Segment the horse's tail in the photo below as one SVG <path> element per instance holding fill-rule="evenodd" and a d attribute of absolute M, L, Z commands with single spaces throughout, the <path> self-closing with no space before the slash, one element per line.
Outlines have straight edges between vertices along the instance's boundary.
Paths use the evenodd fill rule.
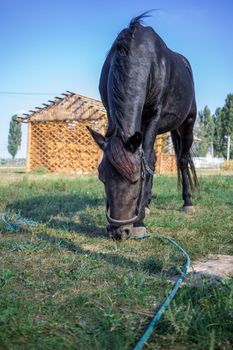
<path fill-rule="evenodd" d="M 177 168 L 178 182 L 179 188 L 181 185 L 181 174 L 180 163 L 182 151 L 182 140 L 180 134 L 176 131 L 172 131 L 171 133 L 172 141 L 174 146 L 176 158 Z M 195 167 L 192 158 L 191 154 L 189 149 L 189 151 L 186 155 L 186 158 L 188 162 L 188 166 L 187 168 L 189 183 L 191 191 L 193 192 L 198 189 L 199 185 Z"/>

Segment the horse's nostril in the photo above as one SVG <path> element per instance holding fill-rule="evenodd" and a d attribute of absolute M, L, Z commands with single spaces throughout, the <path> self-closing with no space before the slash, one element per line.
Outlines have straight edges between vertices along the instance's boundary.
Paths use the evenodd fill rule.
<path fill-rule="evenodd" d="M 122 240 L 130 238 L 132 234 L 132 230 L 133 226 L 132 227 L 128 226 L 124 227 L 122 226 L 118 227 L 111 225 L 109 225 L 105 228 L 107 228 L 107 232 L 109 237 L 115 240 Z"/>
<path fill-rule="evenodd" d="M 125 235 L 129 237 L 131 234 L 131 233 L 130 229 L 125 229 L 124 231 Z"/>

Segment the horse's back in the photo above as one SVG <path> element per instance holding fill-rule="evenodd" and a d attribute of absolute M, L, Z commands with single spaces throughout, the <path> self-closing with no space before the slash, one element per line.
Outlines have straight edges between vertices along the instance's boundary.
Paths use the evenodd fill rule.
<path fill-rule="evenodd" d="M 134 73 L 140 74 L 145 81 L 147 88 L 146 97 L 143 110 L 147 113 L 151 108 L 151 117 L 155 110 L 161 110 L 161 126 L 160 131 L 162 132 L 173 129 L 173 124 L 178 124 L 185 119 L 195 104 L 195 99 L 193 78 L 191 66 L 187 58 L 181 54 L 173 51 L 168 47 L 160 36 L 149 26 L 145 27 L 138 23 L 134 29 L 133 34 L 130 28 L 123 29 L 114 42 L 107 56 L 102 69 L 99 85 L 99 88 L 102 101 L 109 115 L 111 107 L 109 105 L 108 97 L 110 94 L 109 75 L 114 66 L 117 57 L 123 60 L 128 60 L 130 67 Z M 125 76 L 124 83 L 135 91 L 135 84 L 132 87 L 127 84 L 127 77 L 133 75 L 125 70 Z M 149 116 L 141 115 L 142 119 Z M 130 100 L 125 102 L 129 104 Z M 122 46 L 123 52 L 120 51 Z M 162 126 L 167 123 L 166 127 Z M 131 40 L 130 45 L 127 44 Z M 135 76 L 135 83 L 137 79 Z M 144 67 L 150 67 L 149 69 Z"/>

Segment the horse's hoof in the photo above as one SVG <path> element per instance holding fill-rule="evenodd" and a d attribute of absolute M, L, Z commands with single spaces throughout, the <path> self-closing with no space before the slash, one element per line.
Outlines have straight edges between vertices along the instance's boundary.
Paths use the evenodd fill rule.
<path fill-rule="evenodd" d="M 183 206 L 183 210 L 188 213 L 195 213 L 195 209 L 194 206 Z"/>
<path fill-rule="evenodd" d="M 145 216 L 149 216 L 150 214 L 150 209 L 147 207 L 145 207 Z"/>
<path fill-rule="evenodd" d="M 132 233 L 132 237 L 135 238 L 143 238 L 147 236 L 148 235 L 146 229 L 146 227 L 142 226 L 138 226 L 140 227 L 133 227 Z"/>

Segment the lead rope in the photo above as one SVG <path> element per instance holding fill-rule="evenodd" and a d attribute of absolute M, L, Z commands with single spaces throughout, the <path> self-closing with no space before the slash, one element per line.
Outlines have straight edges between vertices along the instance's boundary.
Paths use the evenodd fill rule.
<path fill-rule="evenodd" d="M 153 237 L 158 237 L 161 239 L 166 240 L 170 242 L 178 248 L 186 258 L 186 262 L 182 270 L 182 272 L 179 278 L 173 287 L 170 291 L 166 299 L 161 306 L 158 311 L 156 311 L 145 331 L 143 335 L 133 349 L 134 350 L 141 350 L 144 346 L 153 332 L 161 317 L 164 312 L 174 297 L 179 287 L 183 281 L 187 273 L 188 269 L 190 265 L 190 258 L 186 251 L 174 240 L 169 237 L 165 236 L 162 236 L 158 234 L 151 234 L 153 235 L 148 235 L 144 237 L 134 239 L 138 240 Z"/>

